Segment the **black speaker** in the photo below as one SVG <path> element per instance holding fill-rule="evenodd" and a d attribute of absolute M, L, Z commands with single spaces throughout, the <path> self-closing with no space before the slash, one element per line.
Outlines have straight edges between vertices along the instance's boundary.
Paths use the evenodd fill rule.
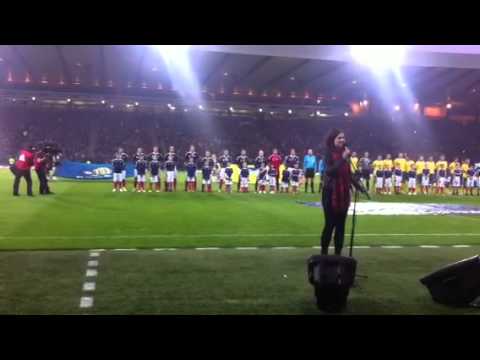
<path fill-rule="evenodd" d="M 308 259 L 307 264 L 309 282 L 314 286 L 316 299 L 318 308 L 327 312 L 339 312 L 345 308 L 350 289 L 354 282 L 357 263 L 355 259 L 349 257 L 330 255 L 314 255 Z"/>
<path fill-rule="evenodd" d="M 474 300 L 480 296 L 480 259 L 478 255 L 446 266 L 437 271 L 430 274 L 420 279 L 420 282 L 427 287 L 434 301 L 447 305 L 460 307 L 470 305 Z"/>

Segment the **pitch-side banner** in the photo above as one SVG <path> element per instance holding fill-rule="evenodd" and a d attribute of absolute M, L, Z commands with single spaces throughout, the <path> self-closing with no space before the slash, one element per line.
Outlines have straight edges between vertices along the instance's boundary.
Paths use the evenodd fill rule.
<path fill-rule="evenodd" d="M 67 161 L 63 161 L 61 165 L 56 169 L 55 176 L 76 179 L 96 180 L 101 179 L 112 179 L 112 165 L 108 163 L 90 163 L 90 164 L 78 162 Z M 127 164 L 127 177 L 130 177 L 134 175 L 133 169 L 134 169 L 133 164 Z"/>

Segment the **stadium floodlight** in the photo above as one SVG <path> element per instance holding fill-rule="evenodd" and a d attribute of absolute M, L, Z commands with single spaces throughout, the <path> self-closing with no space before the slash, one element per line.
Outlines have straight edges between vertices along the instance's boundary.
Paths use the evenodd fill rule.
<path fill-rule="evenodd" d="M 199 110 L 203 110 L 204 109 L 202 105 L 198 105 L 198 108 Z"/>
<path fill-rule="evenodd" d="M 260 108 L 258 110 L 260 113 L 264 111 L 262 110 L 264 109 Z"/>
<path fill-rule="evenodd" d="M 229 107 L 230 112 L 234 112 L 234 108 L 233 107 Z"/>
<path fill-rule="evenodd" d="M 400 112 L 401 107 L 400 109 L 400 105 L 395 105 L 394 108 L 394 110 L 398 112 L 399 110 Z"/>
<path fill-rule="evenodd" d="M 348 111 L 347 113 L 346 111 L 344 114 L 345 117 L 348 117 L 349 115 Z"/>
<path fill-rule="evenodd" d="M 66 101 L 70 103 L 71 101 L 70 97 L 69 99 L 68 97 Z"/>
<path fill-rule="evenodd" d="M 291 115 L 293 112 L 290 108 L 288 111 L 288 115 L 289 113 Z"/>
<path fill-rule="evenodd" d="M 447 103 L 446 106 L 447 109 L 451 109 L 452 108 L 452 104 L 451 103 Z"/>
<path fill-rule="evenodd" d="M 105 104 L 107 102 L 105 100 L 101 100 L 101 104 Z"/>
<path fill-rule="evenodd" d="M 402 65 L 405 57 L 406 49 L 405 45 L 352 45 L 350 51 L 352 58 L 360 64 L 368 66 L 375 71 L 382 71 L 396 68 Z"/>
<path fill-rule="evenodd" d="M 364 99 L 366 100 L 362 100 L 364 101 L 362 102 L 364 107 L 367 107 L 369 103 L 368 100 Z"/>
<path fill-rule="evenodd" d="M 32 99 L 32 101 L 36 101 L 36 97 L 34 96 L 30 99 Z"/>
<path fill-rule="evenodd" d="M 139 102 L 135 102 L 134 104 L 135 106 L 139 106 Z"/>
<path fill-rule="evenodd" d="M 414 110 L 417 111 L 419 110 L 420 105 L 418 102 L 414 104 Z"/>

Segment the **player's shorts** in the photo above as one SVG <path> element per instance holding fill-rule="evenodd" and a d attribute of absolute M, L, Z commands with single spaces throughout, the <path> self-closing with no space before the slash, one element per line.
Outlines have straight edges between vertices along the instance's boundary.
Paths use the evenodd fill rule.
<path fill-rule="evenodd" d="M 408 186 L 409 190 L 411 188 L 415 188 L 416 186 L 416 178 L 408 178 Z"/>
<path fill-rule="evenodd" d="M 269 185 L 272 187 L 276 186 L 276 178 L 274 177 L 269 177 Z"/>
<path fill-rule="evenodd" d="M 212 179 L 210 178 L 208 179 L 202 179 L 202 184 L 205 185 L 210 185 L 212 183 Z"/>
<path fill-rule="evenodd" d="M 219 179 L 224 181 L 226 176 L 225 173 L 226 168 L 220 168 L 219 177 Z"/>
<path fill-rule="evenodd" d="M 126 179 L 126 170 L 123 170 L 121 174 L 122 176 L 121 182 L 122 181 Z"/>
<path fill-rule="evenodd" d="M 430 176 L 428 175 L 422 175 L 422 178 L 421 183 L 423 187 L 427 187 L 430 186 Z"/>
<path fill-rule="evenodd" d="M 229 186 L 231 186 L 233 182 L 231 178 L 225 178 L 225 184 Z"/>
<path fill-rule="evenodd" d="M 187 182 L 195 182 L 196 180 L 196 178 L 194 177 L 187 177 Z"/>
<path fill-rule="evenodd" d="M 473 186 L 471 187 L 480 187 L 480 178 L 478 177 L 473 177 Z"/>
<path fill-rule="evenodd" d="M 386 189 L 387 188 L 391 188 L 392 186 L 392 179 L 390 176 L 389 178 L 385 178 L 384 181 Z"/>
<path fill-rule="evenodd" d="M 395 186 L 397 187 L 401 187 L 402 185 L 402 176 L 395 176 Z"/>
<path fill-rule="evenodd" d="M 170 183 L 173 182 L 174 182 L 175 176 L 175 171 L 167 171 L 166 174 L 166 181 Z"/>
<path fill-rule="evenodd" d="M 454 178 L 453 176 L 452 186 L 457 188 L 461 186 L 461 178 L 457 176 L 455 176 Z"/>
<path fill-rule="evenodd" d="M 144 175 L 137 175 L 137 182 L 145 182 L 146 176 Z"/>
<path fill-rule="evenodd" d="M 153 177 L 152 175 L 150 179 L 151 183 L 158 183 L 159 181 L 159 177 L 158 175 L 154 175 Z"/>
<path fill-rule="evenodd" d="M 241 177 L 240 180 L 240 186 L 243 187 L 248 187 L 249 185 L 249 178 Z"/>
<path fill-rule="evenodd" d="M 281 188 L 284 189 L 288 189 L 289 185 L 289 183 L 287 182 L 282 182 L 281 184 Z"/>
<path fill-rule="evenodd" d="M 121 182 L 123 180 L 122 173 L 113 173 L 113 182 Z"/>
<path fill-rule="evenodd" d="M 445 186 L 445 179 L 446 181 L 445 177 L 439 177 L 437 182 L 437 186 L 440 188 L 444 188 Z"/>
<path fill-rule="evenodd" d="M 137 169 L 134 169 L 134 177 L 136 178 L 138 174 L 138 173 Z"/>
<path fill-rule="evenodd" d="M 313 168 L 309 168 L 307 169 L 306 169 L 305 173 L 305 177 L 308 178 L 314 178 L 315 174 L 315 170 Z"/>
<path fill-rule="evenodd" d="M 377 177 L 376 180 L 376 188 L 378 189 L 382 189 L 384 184 L 384 180 L 383 177 Z"/>
<path fill-rule="evenodd" d="M 469 188 L 473 188 L 475 186 L 474 181 L 474 179 L 469 177 L 470 178 L 466 178 L 466 187 Z"/>
<path fill-rule="evenodd" d="M 291 186 L 294 187 L 298 187 L 299 183 L 300 182 L 291 181 Z"/>

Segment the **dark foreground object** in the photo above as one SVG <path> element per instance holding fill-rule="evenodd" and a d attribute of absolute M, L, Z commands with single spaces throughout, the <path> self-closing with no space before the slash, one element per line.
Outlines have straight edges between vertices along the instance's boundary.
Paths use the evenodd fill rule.
<path fill-rule="evenodd" d="M 446 305 L 459 307 L 470 306 L 480 295 L 480 259 L 478 255 L 446 266 L 420 279 L 420 282 L 428 288 L 434 301 Z"/>
<path fill-rule="evenodd" d="M 355 258 L 333 255 L 314 255 L 308 259 L 307 263 L 308 267 L 308 278 L 310 283 L 314 286 L 317 305 L 319 309 L 328 312 L 340 312 L 345 308 L 350 289 L 354 282 L 357 264 Z"/>

